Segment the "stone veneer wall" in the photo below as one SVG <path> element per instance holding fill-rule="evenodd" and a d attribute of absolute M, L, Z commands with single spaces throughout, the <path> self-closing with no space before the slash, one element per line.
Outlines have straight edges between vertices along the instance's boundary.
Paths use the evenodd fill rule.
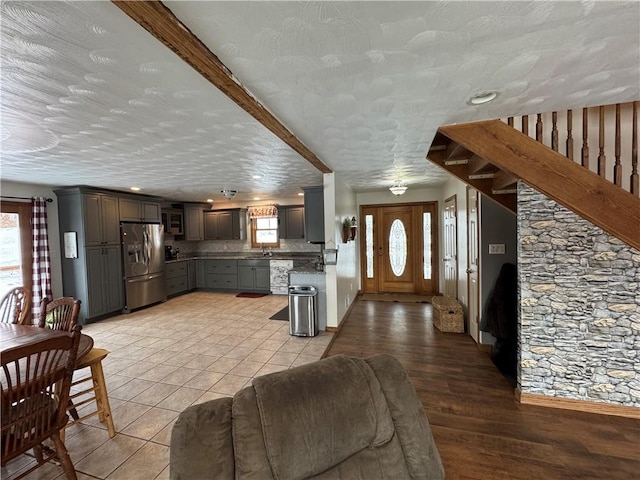
<path fill-rule="evenodd" d="M 518 188 L 518 266 L 520 301 L 519 336 L 519 366 L 518 381 L 520 392 L 640 407 L 640 252 L 622 242 L 520 181 Z"/>

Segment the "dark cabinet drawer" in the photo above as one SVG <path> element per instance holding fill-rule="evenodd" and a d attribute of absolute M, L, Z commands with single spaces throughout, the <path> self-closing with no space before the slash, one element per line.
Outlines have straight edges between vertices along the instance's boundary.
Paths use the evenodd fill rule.
<path fill-rule="evenodd" d="M 206 274 L 237 274 L 237 270 L 238 260 L 206 260 Z"/>
<path fill-rule="evenodd" d="M 178 262 L 170 263 L 166 264 L 165 268 L 166 272 L 166 276 L 168 279 L 171 278 L 183 276 L 187 275 L 188 269 L 188 262 L 184 261 L 180 261 Z"/>
<path fill-rule="evenodd" d="M 184 292 L 188 290 L 188 280 L 186 274 L 185 276 L 169 279 L 168 278 L 167 285 L 167 295 L 172 295 Z"/>
<path fill-rule="evenodd" d="M 208 273 L 206 277 L 206 288 L 219 289 L 237 289 L 238 283 L 237 275 L 233 275 L 217 274 Z"/>

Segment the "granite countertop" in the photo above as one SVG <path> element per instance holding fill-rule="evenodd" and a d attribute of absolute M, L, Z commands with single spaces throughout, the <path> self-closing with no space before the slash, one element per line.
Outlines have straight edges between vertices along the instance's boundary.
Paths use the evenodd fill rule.
<path fill-rule="evenodd" d="M 250 253 L 235 252 L 233 253 L 209 253 L 187 254 L 180 254 L 177 259 L 165 260 L 166 264 L 196 259 L 236 259 L 271 260 L 303 260 L 308 259 L 313 266 L 313 262 L 320 258 L 320 255 L 312 252 L 273 252 L 272 256 L 264 255 L 252 252 Z"/>
<path fill-rule="evenodd" d="M 299 267 L 288 271 L 289 274 L 306 274 L 321 275 L 325 275 L 325 271 L 320 271 L 315 269 L 315 267 Z"/>

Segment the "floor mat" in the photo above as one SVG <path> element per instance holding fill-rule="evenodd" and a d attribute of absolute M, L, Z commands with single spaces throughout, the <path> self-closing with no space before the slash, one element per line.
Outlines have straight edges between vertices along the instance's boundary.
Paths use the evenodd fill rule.
<path fill-rule="evenodd" d="M 279 311 L 269 318 L 271 320 L 279 320 L 288 321 L 289 319 L 289 310 L 288 305 L 281 310 Z"/>
<path fill-rule="evenodd" d="M 363 294 L 360 300 L 369 301 L 377 301 L 398 302 L 421 303 L 430 303 L 432 296 L 430 295 L 402 294 Z"/>
<path fill-rule="evenodd" d="M 236 295 L 236 297 L 247 298 L 260 298 L 270 294 L 265 293 L 245 292 L 241 292 Z"/>

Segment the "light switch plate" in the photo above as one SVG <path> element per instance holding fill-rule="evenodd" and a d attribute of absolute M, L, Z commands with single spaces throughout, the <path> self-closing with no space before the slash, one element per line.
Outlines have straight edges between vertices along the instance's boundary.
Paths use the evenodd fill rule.
<path fill-rule="evenodd" d="M 505 254 L 506 249 L 505 248 L 505 244 L 489 244 L 489 254 Z"/>

